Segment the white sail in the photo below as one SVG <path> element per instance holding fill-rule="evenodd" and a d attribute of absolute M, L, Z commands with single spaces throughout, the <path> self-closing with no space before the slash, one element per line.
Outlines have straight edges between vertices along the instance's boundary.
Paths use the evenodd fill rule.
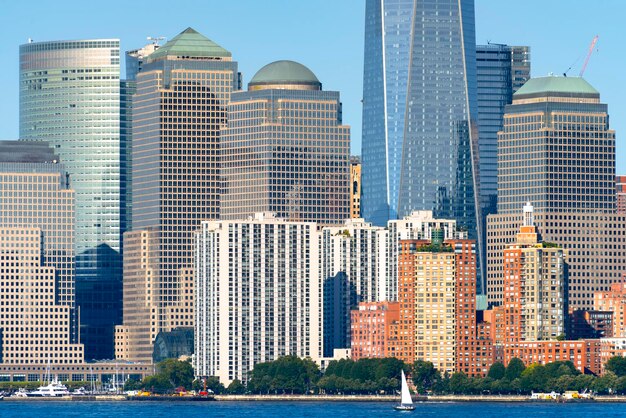
<path fill-rule="evenodd" d="M 412 405 L 413 403 L 409 390 L 406 380 L 405 375 L 403 370 L 401 370 L 402 385 L 401 388 L 401 404 L 404 405 Z"/>

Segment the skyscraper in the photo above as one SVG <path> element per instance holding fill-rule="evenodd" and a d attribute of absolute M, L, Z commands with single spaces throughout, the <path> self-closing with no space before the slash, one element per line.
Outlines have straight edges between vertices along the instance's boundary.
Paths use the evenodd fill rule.
<path fill-rule="evenodd" d="M 190 27 L 145 58 L 142 69 L 137 75 L 137 92 L 133 98 L 132 195 L 132 231 L 125 233 L 124 275 L 133 281 L 125 284 L 124 305 L 124 325 L 117 328 L 116 343 L 116 357 L 134 360 L 152 361 L 152 345 L 158 333 L 180 326 L 193 326 L 192 282 L 193 262 L 193 234 L 202 220 L 217 219 L 220 213 L 220 160 L 219 154 L 220 129 L 226 122 L 226 109 L 233 91 L 239 89 L 239 74 L 231 53 Z"/>
<path fill-rule="evenodd" d="M 233 93 L 228 110 L 228 123 L 221 133 L 222 170 L 224 185 L 221 212 L 222 219 L 245 219 L 255 213 L 269 212 L 287 220 L 316 222 L 321 225 L 340 225 L 350 217 L 350 202 L 349 127 L 342 124 L 341 104 L 338 92 L 324 91 L 317 77 L 304 65 L 291 61 L 276 61 L 261 68 L 250 81 L 247 92 Z"/>
<path fill-rule="evenodd" d="M 71 331 L 74 300 L 74 191 L 68 188 L 66 172 L 52 149 L 45 142 L 0 141 L 0 362 L 19 366 L 41 364 L 75 364 L 83 362 L 83 346 L 74 342 Z"/>
<path fill-rule="evenodd" d="M 367 0 L 365 18 L 365 44 L 363 88 L 362 165 L 363 169 L 362 188 L 362 217 L 378 226 L 385 226 L 388 220 L 397 218 L 402 153 L 404 137 L 406 104 L 411 42 L 410 38 L 414 0 Z"/>
<path fill-rule="evenodd" d="M 29 43 L 20 46 L 20 138 L 24 140 L 48 141 L 60 157 L 70 176 L 70 184 L 76 195 L 76 301 L 80 309 L 82 329 L 80 333 L 85 349 L 87 358 L 110 358 L 112 354 L 114 324 L 121 320 L 121 266 L 120 243 L 121 226 L 120 165 L 120 75 L 119 39 L 95 39 L 91 40 L 61 41 Z M 72 335 L 77 338 L 78 332 L 74 328 Z"/>
<path fill-rule="evenodd" d="M 506 107 L 503 129 L 498 136 L 498 214 L 488 216 L 488 298 L 493 305 L 502 303 L 505 284 L 502 267 L 503 252 L 506 244 L 512 242 L 522 220 L 519 211 L 528 201 L 533 205 L 535 225 L 544 240 L 561 245 L 568 253 L 568 273 L 567 294 L 570 309 L 591 309 L 593 305 L 593 292 L 608 291 L 612 282 L 620 281 L 626 268 L 626 249 L 623 244 L 626 234 L 626 217 L 616 214 L 615 191 L 615 131 L 610 129 L 607 105 L 600 102 L 600 94 L 582 78 L 549 76 L 531 79 L 513 95 L 513 103 Z"/>
<path fill-rule="evenodd" d="M 224 385 L 235 379 L 247 380 L 254 365 L 286 355 L 295 355 L 319 360 L 321 348 L 319 315 L 321 299 L 318 276 L 317 225 L 311 222 L 293 222 L 275 218 L 270 214 L 257 214 L 246 220 L 202 222 L 202 226 L 196 237 L 195 300 L 195 373 L 199 376 L 217 376 Z"/>
<path fill-rule="evenodd" d="M 497 211 L 497 134 L 502 128 L 505 106 L 512 103 L 513 94 L 530 78 L 530 48 L 526 46 L 513 46 L 498 44 L 477 45 L 476 53 L 477 67 L 478 119 L 479 137 L 480 202 L 482 209 L 483 223 L 487 222 L 484 217 Z"/>
<path fill-rule="evenodd" d="M 477 205 L 478 185 L 478 151 L 476 87 L 476 65 L 473 0 L 403 1 L 372 1 L 367 2 L 366 9 L 363 114 L 363 189 L 362 208 L 364 218 L 377 224 L 421 210 L 432 210 L 434 216 L 455 219 L 458 226 L 467 230 L 472 239 L 480 238 L 480 211 Z"/>

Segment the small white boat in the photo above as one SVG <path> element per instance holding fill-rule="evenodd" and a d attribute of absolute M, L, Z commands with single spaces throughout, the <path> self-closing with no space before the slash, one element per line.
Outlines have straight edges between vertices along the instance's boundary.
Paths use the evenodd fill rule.
<path fill-rule="evenodd" d="M 12 398 L 23 398 L 27 397 L 27 390 L 24 388 L 20 388 L 20 389 L 9 396 Z"/>
<path fill-rule="evenodd" d="M 413 403 L 404 372 L 405 371 L 401 370 L 401 378 L 402 382 L 401 389 L 401 401 L 399 405 L 395 405 L 393 409 L 400 411 L 412 411 L 416 409 Z"/>
<path fill-rule="evenodd" d="M 39 387 L 37 390 L 26 393 L 28 397 L 54 397 L 69 396 L 70 394 L 66 386 L 62 384 L 55 378 L 48 385 Z"/>

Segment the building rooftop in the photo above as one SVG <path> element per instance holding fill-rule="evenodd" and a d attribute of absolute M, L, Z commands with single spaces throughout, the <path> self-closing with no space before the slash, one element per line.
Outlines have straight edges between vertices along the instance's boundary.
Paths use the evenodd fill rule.
<path fill-rule="evenodd" d="M 180 57 L 207 58 L 223 58 L 232 57 L 231 53 L 192 28 L 188 28 L 159 48 L 146 58 L 150 62 L 169 56 Z"/>
<path fill-rule="evenodd" d="M 264 66 L 254 75 L 249 84 L 249 89 L 254 89 L 255 86 L 272 85 L 276 86 L 281 85 L 304 85 L 314 87 L 321 90 L 321 83 L 311 70 L 298 62 L 286 60 L 282 60 L 273 62 Z"/>
<path fill-rule="evenodd" d="M 55 163 L 59 162 L 59 156 L 55 154 L 54 150 L 48 142 L 22 141 L 9 141 L 5 140 L 0 142 L 0 163 Z"/>
<path fill-rule="evenodd" d="M 515 99 L 519 96 L 533 95 L 549 93 L 564 94 L 586 94 L 599 95 L 598 91 L 590 85 L 587 81 L 580 77 L 571 77 L 548 76 L 544 77 L 530 78 L 514 95 Z"/>

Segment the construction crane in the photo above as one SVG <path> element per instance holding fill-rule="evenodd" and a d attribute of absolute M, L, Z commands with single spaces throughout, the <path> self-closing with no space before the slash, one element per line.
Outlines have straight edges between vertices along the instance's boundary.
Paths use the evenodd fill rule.
<path fill-rule="evenodd" d="M 590 58 L 592 54 L 599 37 L 599 35 L 596 35 L 593 39 L 589 47 L 589 49 L 586 58 L 579 74 L 580 78 L 581 77 L 583 76 Z"/>

